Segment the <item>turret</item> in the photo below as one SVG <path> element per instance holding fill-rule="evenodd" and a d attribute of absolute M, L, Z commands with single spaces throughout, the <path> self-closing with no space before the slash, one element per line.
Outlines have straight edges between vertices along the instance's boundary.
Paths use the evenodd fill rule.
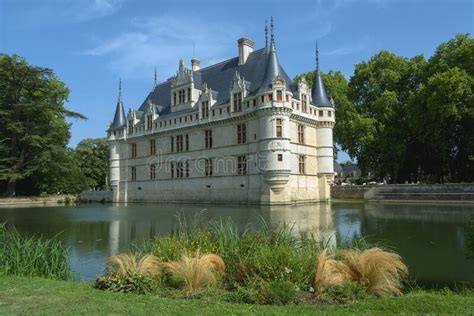
<path fill-rule="evenodd" d="M 121 129 L 125 127 L 126 123 L 125 111 L 124 110 L 121 91 L 121 79 L 119 82 L 119 95 L 115 112 L 114 119 L 112 123 L 109 128 L 109 132 L 110 131 Z"/>
<path fill-rule="evenodd" d="M 333 149 L 333 138 L 334 116 L 334 111 L 332 102 L 328 99 L 320 73 L 319 62 L 319 52 L 316 45 L 316 72 L 314 82 L 312 88 L 312 102 L 318 109 L 318 125 L 316 133 L 317 161 L 318 169 L 317 169 L 320 192 L 320 200 L 330 200 L 330 195 L 329 184 L 333 181 L 334 175 L 334 166 L 333 162 L 334 158 Z"/>
<path fill-rule="evenodd" d="M 123 138 L 126 125 L 126 119 L 124 111 L 122 98 L 121 87 L 121 79 L 119 82 L 119 94 L 114 119 L 112 123 L 109 128 L 109 179 L 110 185 L 114 195 L 113 198 L 115 202 L 117 199 L 118 191 L 118 187 L 120 180 L 120 149 L 121 143 L 119 139 Z"/>

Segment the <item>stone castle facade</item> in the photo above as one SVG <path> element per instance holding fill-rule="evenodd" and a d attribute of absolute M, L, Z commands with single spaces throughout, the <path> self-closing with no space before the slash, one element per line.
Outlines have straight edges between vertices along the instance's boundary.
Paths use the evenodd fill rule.
<path fill-rule="evenodd" d="M 327 97 L 317 64 L 315 81 L 311 88 L 303 81 L 294 84 L 278 61 L 272 29 L 270 43 L 261 49 L 253 51 L 253 43 L 249 38 L 238 39 L 238 56 L 211 66 L 200 68 L 200 62 L 195 59 L 191 60 L 191 68 L 187 68 L 181 59 L 176 75 L 164 82 L 155 86 L 138 110 L 131 109 L 125 114 L 120 90 L 114 119 L 108 129 L 108 141 L 110 145 L 110 182 L 115 202 L 172 202 L 262 204 L 288 204 L 306 202 L 327 201 L 330 197 L 329 187 L 334 178 L 333 163 L 333 139 L 332 134 L 335 118 L 333 102 Z"/>

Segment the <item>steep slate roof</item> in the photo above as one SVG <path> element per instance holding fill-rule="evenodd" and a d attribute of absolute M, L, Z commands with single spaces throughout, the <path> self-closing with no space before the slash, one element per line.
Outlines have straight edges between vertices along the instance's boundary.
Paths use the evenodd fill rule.
<path fill-rule="evenodd" d="M 123 104 L 121 92 L 121 83 L 120 81 L 119 88 L 119 97 L 117 103 L 116 109 L 113 122 L 112 123 L 109 128 L 109 130 L 114 130 L 119 129 L 125 126 L 126 124 L 126 118 L 124 109 Z"/>
<path fill-rule="evenodd" d="M 193 72 L 193 77 L 195 88 L 200 89 L 206 83 L 209 88 L 217 92 L 217 100 L 216 105 L 229 103 L 230 84 L 237 70 L 242 78 L 250 83 L 249 90 L 251 94 L 255 94 L 259 89 L 263 83 L 264 77 L 267 72 L 267 66 L 270 62 L 268 58 L 269 52 L 264 48 L 251 52 L 245 64 L 238 65 L 239 60 L 238 56 Z M 152 92 L 147 97 L 139 108 L 140 111 L 145 111 L 148 100 L 157 105 L 159 110 L 158 112 L 160 116 L 166 115 L 171 113 L 171 82 L 167 81 L 156 86 Z M 272 66 L 278 68 L 278 73 L 286 82 L 287 87 L 292 91 L 296 91 L 296 87 L 278 62 L 275 51 L 275 57 L 277 65 Z M 184 113 L 184 111 L 180 111 L 175 113 L 178 115 Z"/>
<path fill-rule="evenodd" d="M 317 46 L 316 48 L 316 73 L 313 84 L 311 92 L 312 99 L 313 105 L 317 106 L 318 107 L 333 107 L 333 105 L 329 100 L 327 96 L 326 92 L 321 75 L 320 76 L 319 61 L 319 52 Z"/>

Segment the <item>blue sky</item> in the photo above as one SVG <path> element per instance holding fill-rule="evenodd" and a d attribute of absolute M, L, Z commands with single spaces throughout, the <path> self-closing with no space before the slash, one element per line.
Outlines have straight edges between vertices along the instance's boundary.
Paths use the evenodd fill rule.
<path fill-rule="evenodd" d="M 139 106 L 152 88 L 154 69 L 156 65 L 159 81 L 165 80 L 176 71 L 180 57 L 188 64 L 193 55 L 205 66 L 237 55 L 237 39 L 244 36 L 254 39 L 256 48 L 264 46 L 264 20 L 274 15 L 276 44 L 280 61 L 290 77 L 314 68 L 314 42 L 319 41 L 322 71 L 341 70 L 348 78 L 353 74 L 354 65 L 384 49 L 406 57 L 423 54 L 429 58 L 438 44 L 451 38 L 458 33 L 473 32 L 473 0 L 373 0 L 251 1 L 247 0 L 229 1 L 100 0 L 0 0 L 0 52 L 22 55 L 32 64 L 53 69 L 71 90 L 68 107 L 87 116 L 88 121 L 73 121 L 71 147 L 83 138 L 104 136 L 107 124 L 113 118 L 117 97 L 118 78 L 122 77 L 124 103 L 126 108 Z M 348 157 L 342 154 L 338 160 L 344 160 Z"/>

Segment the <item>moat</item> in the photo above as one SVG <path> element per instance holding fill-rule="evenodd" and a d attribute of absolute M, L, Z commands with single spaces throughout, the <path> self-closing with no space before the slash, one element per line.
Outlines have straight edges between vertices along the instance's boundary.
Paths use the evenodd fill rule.
<path fill-rule="evenodd" d="M 272 226 L 288 223 L 294 225 L 294 234 L 312 234 L 328 240 L 330 244 L 343 243 L 359 236 L 365 236 L 370 242 L 379 242 L 396 250 L 404 259 L 409 267 L 411 277 L 416 279 L 419 284 L 431 286 L 458 285 L 464 283 L 474 284 L 474 260 L 465 258 L 465 224 L 474 214 L 473 205 L 411 204 L 390 204 L 334 203 L 313 205 L 268 207 L 183 205 L 132 204 L 126 205 L 104 205 L 98 204 L 71 206 L 0 208 L 0 221 L 6 221 L 8 226 L 13 226 L 23 234 L 33 234 L 48 237 L 58 235 L 70 250 L 72 268 L 80 280 L 90 280 L 103 273 L 104 262 L 108 256 L 129 248 L 133 244 L 157 235 L 170 233 L 173 229 L 177 212 L 183 212 L 190 221 L 199 212 L 207 220 L 229 217 L 243 229 L 249 222 L 258 223 L 259 216 Z"/>

